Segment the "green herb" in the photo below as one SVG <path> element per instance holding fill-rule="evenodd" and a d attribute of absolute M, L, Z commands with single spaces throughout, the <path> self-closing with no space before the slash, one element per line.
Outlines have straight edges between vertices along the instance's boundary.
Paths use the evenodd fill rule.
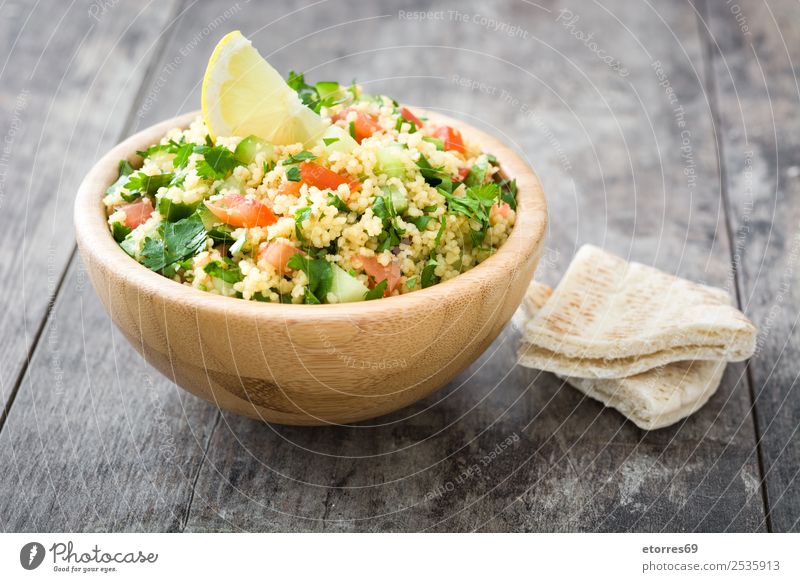
<path fill-rule="evenodd" d="M 303 161 L 316 159 L 316 156 L 309 151 L 304 150 L 296 154 L 291 155 L 282 161 L 282 165 L 287 165 L 299 163 Z"/>
<path fill-rule="evenodd" d="M 290 181 L 297 182 L 301 181 L 301 172 L 299 166 L 292 166 L 287 169 L 286 174 L 286 178 Z"/>
<path fill-rule="evenodd" d="M 330 262 L 324 259 L 313 259 L 297 253 L 290 258 L 287 264 L 290 268 L 304 271 L 309 281 L 305 299 L 305 303 L 320 303 L 326 301 L 327 295 L 331 288 L 333 280 L 333 270 Z"/>
<path fill-rule="evenodd" d="M 517 188 L 516 179 L 511 180 L 505 180 L 500 183 L 501 195 L 501 200 L 510 206 L 512 210 L 516 210 L 517 206 Z"/>
<path fill-rule="evenodd" d="M 480 228 L 471 232 L 471 239 L 474 246 L 478 247 L 482 245 L 488 228 L 491 208 L 500 197 L 500 186 L 495 182 L 467 188 L 463 196 L 457 196 L 440 190 L 441 194 L 446 198 L 449 211 L 456 214 L 461 214 L 480 224 Z"/>
<path fill-rule="evenodd" d="M 415 276 L 414 276 L 407 279 L 405 284 L 408 289 L 413 289 L 414 285 L 415 287 L 417 277 Z"/>
<path fill-rule="evenodd" d="M 122 194 L 123 199 L 129 202 L 144 195 L 149 195 L 151 196 L 157 192 L 159 188 L 169 186 L 175 178 L 175 174 L 171 173 L 158 174 L 150 176 L 140 171 L 135 174 L 131 174 L 123 186 L 130 191 L 128 195 Z"/>
<path fill-rule="evenodd" d="M 376 196 L 372 206 L 373 213 L 383 221 L 383 230 L 378 237 L 378 252 L 382 252 L 395 246 L 399 245 L 401 235 L 405 234 L 405 230 L 397 225 L 397 213 L 394 206 L 391 194 L 384 194 L 380 196 Z"/>
<path fill-rule="evenodd" d="M 389 280 L 385 279 L 376 284 L 374 288 L 369 291 L 365 294 L 365 300 L 369 300 L 378 299 L 384 296 L 385 291 Z"/>
<path fill-rule="evenodd" d="M 356 133 L 355 124 L 352 120 L 348 125 L 349 132 L 352 138 L 356 140 Z"/>
<path fill-rule="evenodd" d="M 214 143 L 210 136 L 210 135 L 207 134 L 205 137 L 205 142 L 206 146 L 211 147 L 215 146 L 214 145 Z"/>
<path fill-rule="evenodd" d="M 189 157 L 194 151 L 194 144 L 188 143 L 180 146 L 176 152 L 176 156 L 173 160 L 173 167 L 178 168 L 185 168 L 188 163 Z"/>
<path fill-rule="evenodd" d="M 433 143 L 438 151 L 444 151 L 444 141 L 439 138 L 425 136 L 427 137 L 422 137 L 423 141 Z"/>
<path fill-rule="evenodd" d="M 223 146 L 214 147 L 204 146 L 195 146 L 194 151 L 203 155 L 204 159 L 197 162 L 196 165 L 197 174 L 203 178 L 217 180 L 225 179 L 232 170 L 237 166 L 241 164 L 230 150 Z"/>
<path fill-rule="evenodd" d="M 297 92 L 298 96 L 303 104 L 316 113 L 319 113 L 322 107 L 330 107 L 345 101 L 348 97 L 345 90 L 336 82 L 328 81 L 319 82 L 314 85 L 310 85 L 305 81 L 304 74 L 290 71 L 287 81 L 288 85 Z"/>
<path fill-rule="evenodd" d="M 430 205 L 423 208 L 423 212 L 428 213 L 434 212 L 438 207 L 436 204 L 432 204 L 434 205 Z"/>
<path fill-rule="evenodd" d="M 273 161 L 265 161 L 263 164 L 263 169 L 264 175 L 265 175 L 272 171 L 275 167 L 275 162 Z"/>
<path fill-rule="evenodd" d="M 420 168 L 422 175 L 430 186 L 437 187 L 442 181 L 442 180 L 449 177 L 447 173 L 443 171 L 443 166 L 433 167 L 425 156 L 421 154 L 416 163 L 416 165 Z"/>
<path fill-rule="evenodd" d="M 311 207 L 304 207 L 296 210 L 294 218 L 295 222 L 295 231 L 297 239 L 301 242 L 305 240 L 302 231 L 302 222 L 308 219 L 311 211 Z"/>
<path fill-rule="evenodd" d="M 334 194 L 329 194 L 328 198 L 327 200 L 328 204 L 332 205 L 342 212 L 346 213 L 350 211 L 346 204 L 338 195 Z"/>
<path fill-rule="evenodd" d="M 233 284 L 242 280 L 243 276 L 239 268 L 230 260 L 226 262 L 213 261 L 207 264 L 203 270 L 214 278 L 220 279 L 226 283 Z"/>
<path fill-rule="evenodd" d="M 124 224 L 115 221 L 112 225 L 112 235 L 116 242 L 122 242 L 132 230 Z"/>
<path fill-rule="evenodd" d="M 485 158 L 481 158 L 477 163 L 472 166 L 464 180 L 464 183 L 467 187 L 471 187 L 483 185 L 486 181 L 489 168 L 488 162 Z"/>
<path fill-rule="evenodd" d="M 340 140 L 339 139 L 338 137 L 333 137 L 335 138 L 323 138 L 323 141 L 326 146 L 328 146 Z"/>
<path fill-rule="evenodd" d="M 420 232 L 426 230 L 427 226 L 434 218 L 430 216 L 418 216 L 416 217 L 407 217 L 405 220 L 415 225 Z"/>
<path fill-rule="evenodd" d="M 421 274 L 421 286 L 423 289 L 428 287 L 438 282 L 439 278 L 435 274 L 435 269 L 438 263 L 434 258 L 430 258 L 427 262 Z"/>
<path fill-rule="evenodd" d="M 162 222 L 158 228 L 158 238 L 152 238 L 148 237 L 145 241 L 142 252 L 144 266 L 154 271 L 158 271 L 173 263 L 183 260 L 197 253 L 203 246 L 206 240 L 206 232 L 202 222 L 197 214 L 175 222 Z"/>
<path fill-rule="evenodd" d="M 131 174 L 134 170 L 133 166 L 127 161 L 129 160 L 121 159 L 118 164 L 119 172 L 119 176 L 126 176 Z"/>

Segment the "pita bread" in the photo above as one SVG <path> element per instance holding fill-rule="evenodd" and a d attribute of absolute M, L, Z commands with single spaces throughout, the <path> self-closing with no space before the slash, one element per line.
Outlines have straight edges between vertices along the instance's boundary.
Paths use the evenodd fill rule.
<path fill-rule="evenodd" d="M 522 364 L 563 375 L 602 379 L 627 377 L 676 361 L 699 360 L 741 361 L 751 356 L 755 348 L 756 328 L 742 313 L 731 305 L 729 295 L 723 290 L 694 283 L 637 263 L 630 263 L 590 245 L 585 245 L 578 252 L 560 283 L 538 313 L 527 322 L 523 329 L 523 337 L 531 346 L 519 355 Z"/>
<path fill-rule="evenodd" d="M 644 430 L 652 430 L 670 425 L 693 413 L 703 406 L 718 388 L 727 362 L 706 360 L 676 362 L 628 377 L 602 380 L 563 376 L 559 376 L 578 390 L 610 407 L 614 408 Z M 550 287 L 533 281 L 527 291 L 523 303 L 523 316 L 529 319 L 535 316 L 546 303 L 552 293 Z"/>

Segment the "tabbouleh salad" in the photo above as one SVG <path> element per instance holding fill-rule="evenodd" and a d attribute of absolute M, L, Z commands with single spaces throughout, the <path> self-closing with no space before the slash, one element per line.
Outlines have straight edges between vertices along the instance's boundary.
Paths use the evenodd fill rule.
<path fill-rule="evenodd" d="M 288 83 L 306 107 L 317 113 L 328 128 L 316 143 L 272 144 L 256 135 L 211 137 L 206 123 L 199 117 L 187 129 L 173 128 L 160 142 L 139 153 L 144 162 L 138 170 L 121 160 L 119 179 L 107 189 L 104 199 L 111 233 L 125 252 L 150 270 L 203 291 L 251 300 L 287 303 L 336 303 L 366 300 L 412 292 L 458 276 L 492 255 L 506 240 L 515 222 L 516 183 L 500 179 L 496 158 L 463 138 L 458 129 L 437 125 L 385 96 L 365 95 L 359 86 L 325 82 L 309 85 L 302 74 L 290 73 Z"/>

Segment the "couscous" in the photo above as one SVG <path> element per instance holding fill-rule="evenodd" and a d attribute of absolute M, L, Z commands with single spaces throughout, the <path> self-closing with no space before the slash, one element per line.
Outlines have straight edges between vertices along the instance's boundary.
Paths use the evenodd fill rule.
<path fill-rule="evenodd" d="M 367 300 L 412 292 L 458 276 L 489 257 L 505 242 L 515 222 L 516 183 L 500 179 L 496 158 L 463 138 L 458 129 L 437 125 L 385 96 L 365 95 L 359 87 L 327 82 L 309 85 L 302 75 L 291 73 L 288 82 L 304 105 L 319 115 L 328 128 L 317 142 L 276 145 L 256 135 L 211 137 L 207 124 L 200 117 L 187 128 L 174 128 L 158 143 L 139 153 L 144 162 L 138 170 L 121 160 L 119 179 L 108 188 L 104 198 L 110 231 L 125 252 L 147 268 L 203 291 L 251 300 L 288 303 L 335 303 Z"/>

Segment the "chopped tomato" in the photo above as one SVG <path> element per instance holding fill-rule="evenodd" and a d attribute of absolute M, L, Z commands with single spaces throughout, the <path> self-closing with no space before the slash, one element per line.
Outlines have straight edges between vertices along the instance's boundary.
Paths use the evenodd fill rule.
<path fill-rule="evenodd" d="M 126 216 L 125 221 L 125 225 L 129 228 L 133 229 L 144 223 L 150 217 L 154 210 L 154 208 L 149 198 L 144 197 L 132 203 L 122 205 L 117 209 L 124 211 Z"/>
<path fill-rule="evenodd" d="M 469 173 L 470 172 L 470 168 L 465 167 L 459 169 L 458 174 L 457 176 L 453 178 L 453 181 L 460 182 L 464 181 Z"/>
<path fill-rule="evenodd" d="M 302 182 L 287 181 L 280 186 L 278 190 L 279 194 L 283 194 L 290 195 L 296 197 L 300 197 L 300 191 L 302 184 Z"/>
<path fill-rule="evenodd" d="M 499 214 L 507 219 L 511 211 L 511 207 L 507 203 L 503 202 L 498 202 L 500 203 L 495 203 L 492 207 L 490 212 L 494 214 Z"/>
<path fill-rule="evenodd" d="M 372 287 L 386 279 L 387 285 L 384 295 L 388 297 L 398 284 L 401 276 L 401 267 L 399 262 L 395 259 L 387 266 L 382 265 L 375 257 L 371 257 L 359 256 L 363 269 L 371 279 Z"/>
<path fill-rule="evenodd" d="M 284 275 L 293 271 L 288 265 L 290 258 L 296 254 L 305 254 L 303 251 L 284 241 L 277 240 L 269 243 L 263 243 L 259 246 L 258 257 L 259 262 L 264 261 L 272 265 L 277 270 L 279 274 Z"/>
<path fill-rule="evenodd" d="M 381 129 L 375 116 L 361 112 L 356 112 L 357 116 L 353 123 L 355 132 L 354 137 L 359 144 L 364 139 L 371 136 L 377 131 Z M 336 114 L 331 118 L 333 122 L 346 119 L 348 114 L 352 109 L 348 108 Z"/>
<path fill-rule="evenodd" d="M 423 122 L 412 113 L 408 108 L 402 107 L 400 110 L 401 116 L 408 121 L 412 122 L 419 128 L 423 127 Z"/>
<path fill-rule="evenodd" d="M 463 139 L 460 132 L 456 129 L 448 126 L 444 126 L 439 128 L 433 133 L 433 137 L 441 139 L 444 143 L 445 150 L 456 150 L 463 154 L 465 153 L 465 149 Z"/>
<path fill-rule="evenodd" d="M 211 201 L 205 201 L 205 205 L 214 215 L 225 223 L 235 227 L 267 226 L 276 222 L 277 218 L 269 207 L 257 200 L 245 197 L 239 194 L 229 194 L 220 199 Z"/>
<path fill-rule="evenodd" d="M 316 163 L 305 161 L 300 164 L 300 174 L 302 182 L 320 189 L 329 189 L 336 190 L 340 184 L 348 184 L 350 188 L 351 192 L 360 189 L 362 183 L 342 176 Z"/>

